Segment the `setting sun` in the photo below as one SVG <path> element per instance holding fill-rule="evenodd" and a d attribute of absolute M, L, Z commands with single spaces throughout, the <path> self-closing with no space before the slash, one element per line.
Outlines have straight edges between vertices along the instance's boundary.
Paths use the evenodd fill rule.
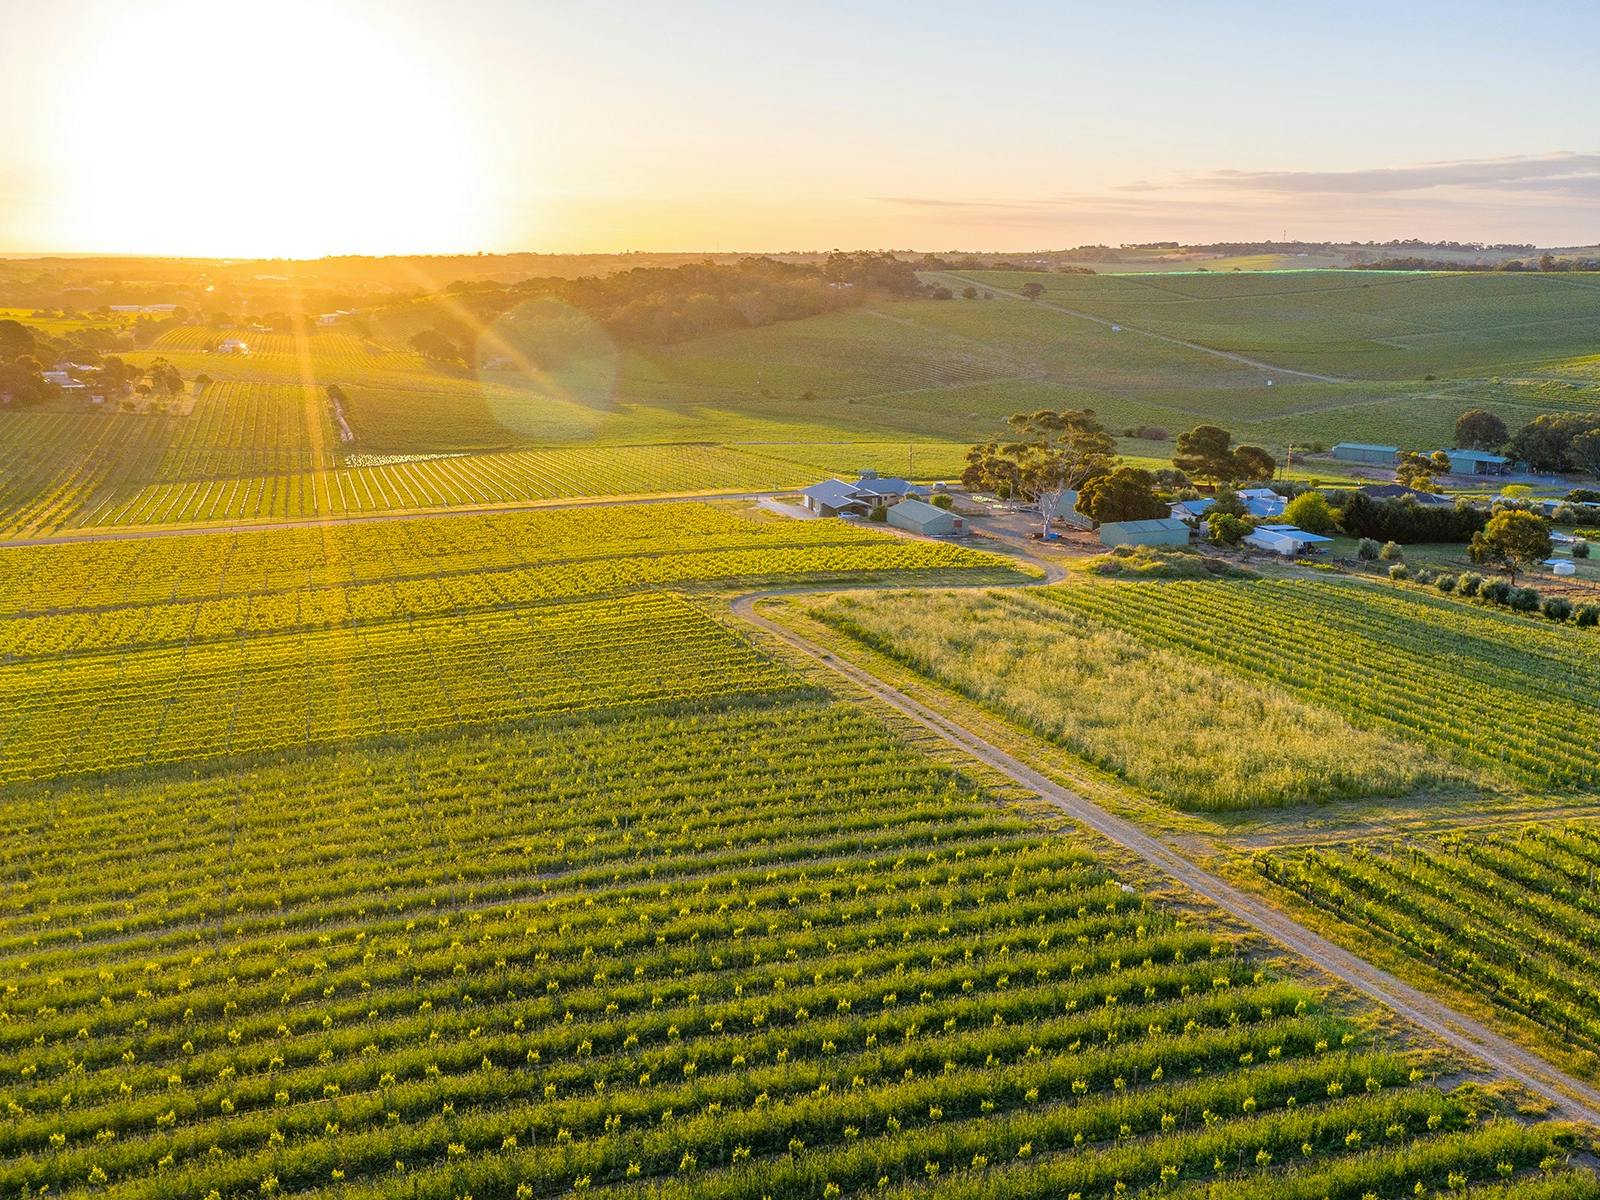
<path fill-rule="evenodd" d="M 69 101 L 57 118 L 62 222 L 86 249 L 190 255 L 281 256 L 392 252 L 397 249 L 476 249 L 484 232 L 478 200 L 484 186 L 478 128 L 462 92 L 468 80 L 393 33 L 374 8 L 314 4 L 250 8 L 177 0 L 121 8 L 88 36 Z"/>

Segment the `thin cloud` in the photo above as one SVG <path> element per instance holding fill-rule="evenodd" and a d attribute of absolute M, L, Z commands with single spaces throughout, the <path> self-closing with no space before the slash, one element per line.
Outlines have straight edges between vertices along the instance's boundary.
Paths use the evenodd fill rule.
<path fill-rule="evenodd" d="M 933 197 L 903 196 L 881 196 L 872 198 L 881 203 L 917 208 L 944 208 L 981 212 L 995 210 L 1010 210 L 1034 208 L 1040 205 L 1055 202 L 1043 200 L 967 200 Z"/>
<path fill-rule="evenodd" d="M 1281 195 L 1388 195 L 1448 188 L 1502 192 L 1535 191 L 1588 197 L 1600 181 L 1600 154 L 1557 153 L 1549 155 L 1431 163 L 1405 167 L 1374 168 L 1345 171 L 1258 171 L 1220 170 L 1186 181 L 1192 186 L 1275 193 Z"/>

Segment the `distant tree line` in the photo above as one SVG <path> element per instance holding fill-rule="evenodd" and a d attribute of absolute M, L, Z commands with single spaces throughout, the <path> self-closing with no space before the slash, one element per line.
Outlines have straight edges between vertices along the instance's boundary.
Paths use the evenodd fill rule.
<path fill-rule="evenodd" d="M 508 286 L 491 283 L 455 283 L 447 289 L 448 301 L 418 300 L 433 334 L 459 348 L 474 345 L 482 328 L 531 300 L 554 299 L 585 315 L 623 344 L 666 344 L 735 329 L 763 326 L 890 299 L 915 298 L 951 299 L 950 289 L 920 281 L 915 263 L 881 252 L 833 253 L 819 263 L 786 262 L 764 257 L 747 257 L 732 264 L 698 263 L 675 267 L 641 267 L 605 276 L 530 279 Z M 441 359 L 451 357 L 439 340 L 431 337 L 418 351 Z"/>
<path fill-rule="evenodd" d="M 1389 270 L 1443 272 L 1559 272 L 1600 271 L 1600 258 L 1560 258 L 1546 252 L 1533 261 L 1514 258 L 1495 261 L 1471 260 L 1440 260 L 1413 256 L 1389 257 L 1353 264 L 1353 270 Z"/>

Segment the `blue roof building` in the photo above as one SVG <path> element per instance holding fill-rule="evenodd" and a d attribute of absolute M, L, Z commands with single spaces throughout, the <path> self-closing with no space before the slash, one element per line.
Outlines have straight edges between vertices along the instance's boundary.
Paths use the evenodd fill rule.
<path fill-rule="evenodd" d="M 1451 474 L 1479 475 L 1500 474 L 1509 473 L 1510 460 L 1506 456 L 1475 450 L 1446 449 L 1441 452 L 1449 459 Z"/>
<path fill-rule="evenodd" d="M 1338 460 L 1374 465 L 1393 466 L 1398 459 L 1400 451 L 1398 446 L 1373 444 L 1354 442 L 1342 442 L 1333 446 L 1331 450 L 1332 457 Z"/>

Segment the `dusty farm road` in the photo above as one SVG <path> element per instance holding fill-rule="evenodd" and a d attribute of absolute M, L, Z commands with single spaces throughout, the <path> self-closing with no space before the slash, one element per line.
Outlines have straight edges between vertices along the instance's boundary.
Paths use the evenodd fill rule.
<path fill-rule="evenodd" d="M 856 665 L 838 658 L 799 634 L 755 611 L 758 600 L 775 593 L 756 593 L 735 599 L 731 610 L 739 618 L 868 691 L 876 699 L 1049 802 L 1073 820 L 1127 850 L 1260 933 L 1454 1049 L 1483 1062 L 1491 1072 L 1517 1082 L 1546 1101 L 1564 1119 L 1600 1126 L 1600 1092 L 1566 1073 L 1481 1022 L 1451 1009 L 1444 1002 L 1349 952 L 1178 853 L 1161 840 L 1037 772 L 1018 759 Z M 1054 577 L 1060 568 L 1038 560 Z"/>
<path fill-rule="evenodd" d="M 1288 368 L 1181 338 L 1144 329 L 1120 321 L 1040 299 L 1029 302 L 1036 306 L 1079 319 L 1209 355 L 1274 374 L 1327 383 L 1351 382 L 1341 377 Z M 963 285 L 971 285 L 1011 299 L 1026 301 L 1020 293 L 953 272 L 939 272 L 944 276 Z"/>

